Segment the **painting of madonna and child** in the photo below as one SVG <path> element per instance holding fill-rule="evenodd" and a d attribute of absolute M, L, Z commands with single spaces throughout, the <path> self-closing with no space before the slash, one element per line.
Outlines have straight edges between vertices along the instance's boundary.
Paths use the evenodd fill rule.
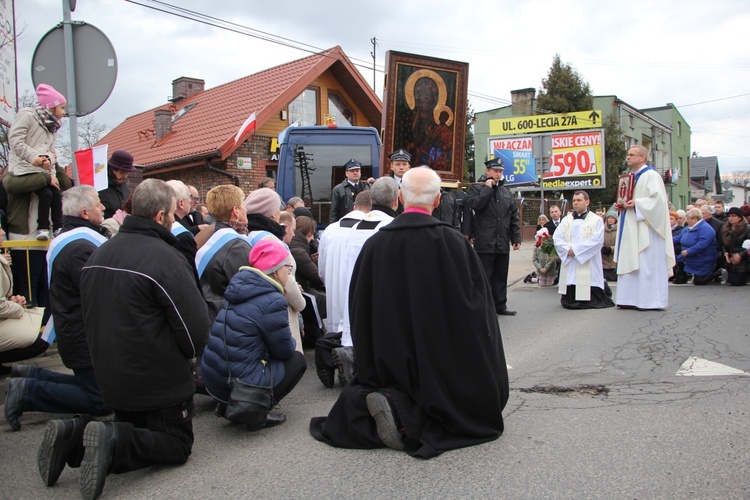
<path fill-rule="evenodd" d="M 403 149 L 410 153 L 412 166 L 427 165 L 436 170 L 443 179 L 462 180 L 467 103 L 468 64 L 459 62 L 389 51 L 385 54 L 387 71 L 384 96 L 385 111 L 383 115 L 383 141 L 384 151 Z M 389 173 L 384 164 L 382 172 Z"/>

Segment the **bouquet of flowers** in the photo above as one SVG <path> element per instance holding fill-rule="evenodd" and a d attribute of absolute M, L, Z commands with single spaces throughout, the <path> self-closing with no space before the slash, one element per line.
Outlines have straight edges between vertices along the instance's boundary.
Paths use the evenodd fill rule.
<path fill-rule="evenodd" d="M 553 257 L 557 258 L 557 253 L 554 244 L 553 238 L 549 235 L 549 231 L 545 228 L 541 228 L 536 234 L 537 241 L 537 245 L 543 253 L 550 255 Z"/>

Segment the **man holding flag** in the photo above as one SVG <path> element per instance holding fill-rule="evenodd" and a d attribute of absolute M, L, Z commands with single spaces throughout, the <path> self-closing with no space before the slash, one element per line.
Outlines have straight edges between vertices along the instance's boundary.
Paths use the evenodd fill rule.
<path fill-rule="evenodd" d="M 54 413 L 105 415 L 112 412 L 104 405 L 94 374 L 84 331 L 79 284 L 82 268 L 95 249 L 108 239 L 109 232 L 101 227 L 103 206 L 94 187 L 84 185 L 74 187 L 63 193 L 63 207 L 64 221 L 63 232 L 51 242 L 47 256 L 52 318 L 49 322 L 45 340 L 51 344 L 56 336 L 60 355 L 65 366 L 74 371 L 73 375 L 59 373 L 34 366 L 16 364 L 12 368 L 11 376 L 6 383 L 5 419 L 14 430 L 20 430 L 19 416 L 25 411 L 40 411 Z M 68 421 L 53 421 L 49 423 L 43 444 L 43 451 L 64 440 L 72 433 L 82 432 L 86 424 L 80 416 Z M 61 463 L 51 467 L 46 458 L 44 466 L 40 460 L 40 471 L 47 485 L 54 484 L 66 461 L 64 456 Z M 49 328 L 54 322 L 54 329 Z"/>

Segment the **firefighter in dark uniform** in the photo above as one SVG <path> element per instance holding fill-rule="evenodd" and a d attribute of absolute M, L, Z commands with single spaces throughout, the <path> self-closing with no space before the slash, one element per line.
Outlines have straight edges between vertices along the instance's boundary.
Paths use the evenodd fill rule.
<path fill-rule="evenodd" d="M 356 195 L 363 191 L 370 189 L 370 184 L 366 182 L 361 182 L 361 163 L 355 159 L 351 159 L 344 165 L 346 178 L 342 183 L 334 187 L 331 196 L 331 206 L 329 218 L 329 224 L 339 220 L 345 215 L 353 210 L 354 202 Z"/>

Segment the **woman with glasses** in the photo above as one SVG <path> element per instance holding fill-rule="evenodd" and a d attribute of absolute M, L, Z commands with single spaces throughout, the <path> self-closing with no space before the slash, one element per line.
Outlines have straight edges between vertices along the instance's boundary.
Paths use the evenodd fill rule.
<path fill-rule="evenodd" d="M 243 266 L 232 278 L 224 294 L 225 301 L 212 327 L 208 344 L 204 351 L 201 364 L 203 381 L 209 394 L 218 401 L 217 411 L 223 416 L 230 393 L 229 378 L 240 378 L 244 383 L 260 386 L 272 385 L 275 403 L 281 401 L 298 383 L 307 367 L 304 355 L 298 351 L 290 329 L 287 308 L 287 301 L 284 297 L 284 286 L 292 273 L 292 264 L 288 262 L 289 253 L 284 244 L 275 240 L 265 239 L 256 243 L 250 252 L 249 261 L 251 267 Z M 264 427 L 279 425 L 286 422 L 284 414 L 271 412 Z"/>

